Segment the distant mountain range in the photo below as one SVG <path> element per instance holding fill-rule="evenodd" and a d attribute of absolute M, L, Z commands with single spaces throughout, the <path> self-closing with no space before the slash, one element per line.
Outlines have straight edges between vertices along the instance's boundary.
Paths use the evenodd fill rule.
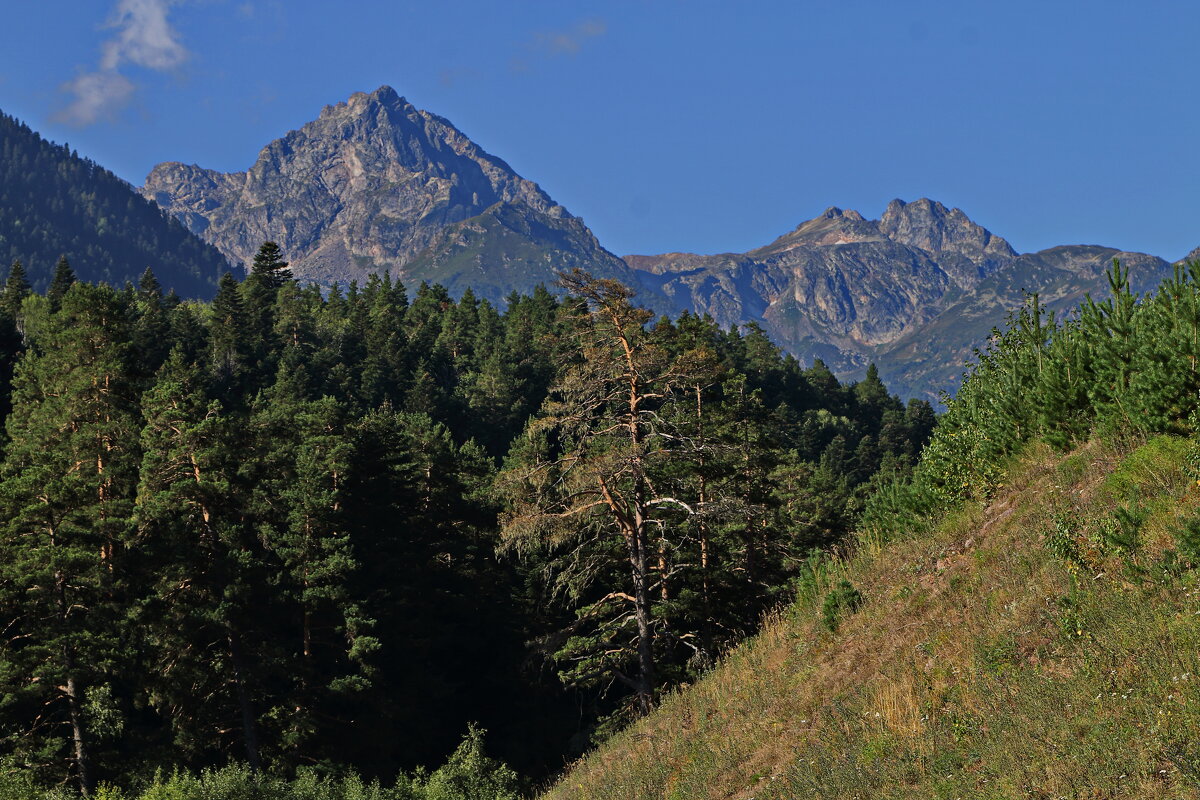
<path fill-rule="evenodd" d="M 894 392 L 936 400 L 941 390 L 952 388 L 970 354 L 1023 298 L 1023 290 L 1036 291 L 1052 309 L 1063 313 L 1088 295 L 1107 291 L 1104 273 L 1115 257 L 1127 264 L 1137 290 L 1151 289 L 1171 270 L 1163 258 L 1094 246 L 1066 246 L 1024 255 L 959 211 L 932 200 L 892 201 L 878 220 L 833 207 L 765 246 L 742 254 L 701 255 L 686 253 L 617 257 L 603 248 L 584 223 L 499 159 L 486 153 L 445 119 L 416 108 L 387 86 L 324 109 L 316 120 L 266 146 L 248 172 L 226 174 L 171 162 L 154 167 L 141 190 L 236 262 L 247 262 L 264 238 L 281 243 L 300 280 L 344 283 L 385 269 L 407 282 L 440 282 L 457 294 L 469 286 L 479 295 L 499 302 L 510 292 L 553 282 L 556 270 L 579 266 L 637 287 L 645 304 L 670 315 L 685 309 L 710 315 L 723 325 L 759 324 L 781 345 L 804 360 L 821 357 L 839 374 L 856 378 L 873 360 Z"/>
<path fill-rule="evenodd" d="M 264 239 L 279 242 L 300 281 L 342 285 L 385 270 L 412 286 L 422 281 L 441 283 L 457 295 L 470 286 L 477 295 L 500 304 L 508 294 L 554 283 L 556 271 L 577 266 L 636 287 L 643 303 L 666 315 L 686 310 L 710 315 L 723 325 L 758 324 L 780 345 L 805 361 L 820 357 L 843 377 L 857 378 L 874 361 L 888 387 L 902 395 L 937 399 L 941 390 L 953 388 L 966 360 L 1030 290 L 1061 315 L 1086 296 L 1106 293 L 1105 271 L 1117 257 L 1129 268 L 1136 291 L 1152 290 L 1171 270 L 1171 263 L 1155 256 L 1090 245 L 1063 246 L 1024 255 L 959 211 L 932 200 L 892 201 L 878 220 L 833 207 L 763 247 L 739 254 L 616 255 L 604 249 L 584 223 L 499 159 L 487 153 L 445 119 L 418 109 L 387 86 L 324 109 L 317 119 L 267 145 L 249 171 L 229 174 L 173 162 L 156 165 L 140 191 L 235 264 L 249 262 Z M 145 229 L 168 232 L 141 236 L 149 249 L 128 257 L 133 272 L 151 264 L 186 294 L 206 294 L 224 261 L 156 211 Z M 82 213 L 83 229 L 113 232 L 110 218 Z M 97 277 L 114 282 L 129 277 L 107 261 Z M 107 186 L 119 180 L 92 164 L 90 168 Z M 13 234 L 0 226 L 0 244 L 11 243 Z M 85 277 L 90 251 L 80 254 Z"/>
<path fill-rule="evenodd" d="M 154 269 L 165 286 L 186 297 L 210 297 L 221 275 L 230 268 L 222 255 L 111 172 L 65 147 L 47 141 L 17 119 L 0 113 L 0 262 L 0 269 L 7 269 L 14 260 L 21 260 L 34 287 L 44 290 L 60 257 L 66 256 L 81 279 L 107 282 L 117 286 L 136 281 L 148 266 Z"/>
<path fill-rule="evenodd" d="M 1060 318 L 1090 293 L 1098 298 L 1109 291 L 1105 272 L 1116 258 L 1129 268 L 1133 289 L 1143 292 L 1154 288 L 1173 270 L 1170 263 L 1158 257 L 1097 246 L 1061 246 L 1030 254 L 1017 254 L 1006 241 L 971 221 L 962 211 L 925 198 L 914 202 L 892 201 L 879 220 L 867 220 L 857 212 L 832 208 L 766 246 L 746 253 L 709 256 L 678 253 L 625 258 L 655 290 L 677 303 L 711 315 L 724 325 L 757 322 L 780 344 L 801 358 L 820 357 L 841 375 L 858 378 L 873 361 L 891 391 L 936 401 L 941 391 L 955 387 L 966 361 L 996 326 L 1002 326 L 1009 311 L 1022 305 L 1026 291 L 1039 293 L 1041 301 Z"/>

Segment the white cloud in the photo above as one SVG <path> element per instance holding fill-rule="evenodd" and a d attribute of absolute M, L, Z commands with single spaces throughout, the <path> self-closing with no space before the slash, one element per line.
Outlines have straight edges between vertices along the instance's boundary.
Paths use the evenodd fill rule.
<path fill-rule="evenodd" d="M 185 48 L 180 44 L 178 34 L 167 21 L 167 14 L 170 0 L 120 0 L 108 26 L 120 29 L 117 38 L 104 43 L 101 69 L 115 70 L 125 61 L 156 70 L 170 69 L 181 64 L 188 54 Z"/>
<path fill-rule="evenodd" d="M 588 39 L 601 36 L 607 33 L 607 23 L 601 19 L 594 19 L 584 21 L 566 30 L 552 31 L 539 33 L 536 38 L 538 47 L 551 55 L 562 54 L 574 55 L 578 53 Z"/>
<path fill-rule="evenodd" d="M 609 29 L 604 19 L 588 19 L 568 28 L 557 30 L 548 30 L 537 32 L 523 44 L 525 56 L 515 56 L 510 60 L 509 67 L 511 72 L 520 73 L 529 71 L 532 66 L 532 61 L 563 56 L 576 56 L 589 40 L 605 35 Z"/>
<path fill-rule="evenodd" d="M 61 86 L 62 90 L 74 96 L 72 102 L 56 116 L 60 120 L 80 126 L 91 124 L 102 118 L 112 116 L 129 102 L 135 90 L 135 84 L 120 71 L 127 64 L 157 71 L 170 70 L 182 64 L 189 54 L 182 44 L 178 33 L 167 20 L 169 8 L 177 0 L 119 0 L 105 27 L 116 29 L 116 34 L 101 45 L 101 57 L 96 70 L 82 74 Z"/>
<path fill-rule="evenodd" d="M 84 126 L 94 123 L 101 118 L 111 116 L 128 102 L 134 91 L 134 85 L 129 79 L 115 71 L 103 71 L 83 74 L 63 85 L 62 89 L 75 96 L 70 104 L 56 115 L 57 120 L 75 125 Z"/>

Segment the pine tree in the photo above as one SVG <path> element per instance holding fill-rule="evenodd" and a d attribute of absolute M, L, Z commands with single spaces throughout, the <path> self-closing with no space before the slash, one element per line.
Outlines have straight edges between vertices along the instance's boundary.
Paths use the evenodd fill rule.
<path fill-rule="evenodd" d="M 384 407 L 367 413 L 353 425 L 354 465 L 345 485 L 345 513 L 360 570 L 353 581 L 356 595 L 363 598 L 380 648 L 372 689 L 342 696 L 346 712 L 373 722 L 356 724 L 342 736 L 347 752 L 370 750 L 382 761 L 438 756 L 458 739 L 462 722 L 501 697 L 515 694 L 505 657 L 522 661 L 528 633 L 520 627 L 525 613 L 512 603 L 520 588 L 506 582 L 510 571 L 495 564 L 495 510 L 487 498 L 494 471 L 489 459 L 470 442 L 456 447 L 450 429 L 422 414 L 398 413 Z M 482 673 L 470 664 L 491 663 L 492 667 Z"/>
<path fill-rule="evenodd" d="M 367 408 L 377 408 L 386 402 L 396 406 L 402 405 L 404 374 L 409 358 L 407 340 L 404 331 L 404 320 L 408 303 L 403 283 L 393 282 L 386 272 L 382 279 L 374 276 L 365 294 L 367 313 L 363 343 L 365 352 L 358 393 Z"/>
<path fill-rule="evenodd" d="M 22 303 L 31 291 L 20 261 L 14 261 L 0 298 L 0 420 L 5 419 L 11 410 L 11 387 L 15 366 L 24 347 L 20 314 Z"/>
<path fill-rule="evenodd" d="M 1108 275 L 1112 296 L 1097 304 L 1089 297 L 1081 309 L 1081 324 L 1089 342 L 1094 343 L 1095 353 L 1093 364 L 1095 379 L 1092 385 L 1091 399 L 1099 425 L 1104 429 L 1111 430 L 1121 427 L 1133 427 L 1129 388 L 1133 372 L 1132 365 L 1137 347 L 1134 318 L 1137 300 L 1130 288 L 1127 270 L 1115 261 Z"/>
<path fill-rule="evenodd" d="M 238 429 L 217 400 L 209 400 L 206 377 L 175 348 L 142 401 L 145 424 L 140 435 L 145 455 L 141 464 L 135 516 L 140 540 L 141 566 L 150 599 L 137 618 L 147 632 L 156 666 L 147 679 L 178 744 L 194 758 L 212 749 L 211 731 L 239 731 L 243 755 L 253 770 L 261 769 L 258 711 L 255 704 L 254 657 L 244 647 L 250 622 L 259 613 L 251 586 L 261 580 L 260 557 L 244 525 L 245 499 L 236 473 L 243 457 L 236 445 Z"/>
<path fill-rule="evenodd" d="M 38 351 L 23 361 L 16 376 L 15 408 L 7 423 L 11 442 L 5 463 L 2 492 L 8 507 L 0 547 L 5 572 L 3 608 L 12 616 L 3 625 L 6 637 L 0 657 L 7 685 L 19 688 L 9 702 L 26 709 L 26 729 L 9 743 L 20 748 L 56 735 L 48 720 L 63 721 L 71 733 L 70 760 L 82 793 L 87 796 L 95 784 L 92 743 L 83 707 L 89 692 L 104 686 L 113 667 L 123 656 L 118 642 L 119 600 L 126 571 L 132 485 L 136 475 L 136 407 L 129 383 L 127 316 L 115 292 L 106 288 L 75 284 L 62 297 L 61 308 L 39 338 Z"/>
<path fill-rule="evenodd" d="M 249 421 L 255 455 L 243 474 L 252 488 L 247 509 L 256 520 L 259 539 L 265 542 L 274 563 L 272 603 L 281 623 L 271 632 L 279 638 L 278 651 L 298 653 L 299 657 L 289 668 L 289 686 L 274 689 L 276 706 L 286 710 L 287 723 L 280 740 L 290 759 L 317 759 L 321 742 L 341 735 L 353 719 L 340 714 L 345 699 L 370 689 L 373 669 L 371 658 L 379 643 L 370 633 L 374 622 L 365 614 L 361 600 L 353 591 L 352 580 L 358 568 L 345 507 L 346 479 L 354 464 L 353 442 L 345 430 L 346 410 L 334 399 L 307 400 L 298 394 L 283 368 L 274 386 L 262 395 Z"/>
<path fill-rule="evenodd" d="M 1196 279 L 1200 276 L 1200 264 L 1195 263 L 1188 265 L 1176 265 L 1173 277 L 1162 284 L 1156 294 L 1139 305 L 1135 321 L 1135 349 L 1130 371 L 1128 402 L 1131 416 L 1140 429 L 1150 432 L 1188 433 L 1187 416 L 1200 391 L 1200 289 Z"/>
<path fill-rule="evenodd" d="M 48 290 L 46 295 L 50 302 L 51 311 L 57 312 L 66 293 L 72 284 L 76 282 L 75 272 L 64 255 L 59 258 Z"/>
<path fill-rule="evenodd" d="M 541 413 L 534 419 L 498 483 L 509 506 L 502 519 L 502 537 L 510 549 L 530 550 L 581 542 L 603 558 L 614 558 L 614 542 L 622 543 L 628 571 L 626 586 L 609 586 L 602 597 L 581 609 L 581 623 L 603 616 L 599 631 L 587 641 L 587 658 L 580 651 L 581 641 L 568 642 L 566 655 L 575 660 L 574 679 L 584 684 L 615 676 L 632 688 L 640 714 L 649 713 L 657 688 L 654 648 L 657 624 L 653 618 L 651 591 L 654 522 L 661 506 L 679 500 L 656 496 L 648 475 L 655 462 L 666 457 L 672 441 L 655 421 L 655 412 L 674 391 L 676 380 L 661 350 L 648 341 L 643 328 L 651 313 L 630 304 L 631 291 L 613 281 L 597 279 L 580 270 L 561 275 L 561 285 L 586 303 L 576 324 L 579 359 L 556 383 Z M 635 631 L 627 636 L 612 619 L 633 618 Z"/>
<path fill-rule="evenodd" d="M 17 259 L 12 265 L 4 287 L 3 293 L 0 297 L 0 311 L 15 321 L 18 317 L 23 299 L 31 293 L 31 286 L 27 279 L 23 264 Z"/>

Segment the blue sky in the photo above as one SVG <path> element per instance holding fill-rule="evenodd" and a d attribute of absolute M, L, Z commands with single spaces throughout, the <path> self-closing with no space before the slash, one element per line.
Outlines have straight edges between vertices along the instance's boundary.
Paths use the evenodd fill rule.
<path fill-rule="evenodd" d="M 618 253 L 743 251 L 765 243 L 832 204 L 878 217 L 889 199 L 928 196 L 958 207 L 1024 252 L 1058 244 L 1096 243 L 1177 258 L 1200 243 L 1200 99 L 1196 49 L 1200 4 L 1180 2 L 807 2 L 644 0 L 601 2 L 390 2 L 291 0 L 40 0 L 5 3 L 0 19 L 0 108 L 138 184 L 158 161 L 176 160 L 224 170 L 247 169 L 262 146 L 354 92 L 390 84 L 416 105 L 444 116 L 588 223 L 605 246 Z"/>

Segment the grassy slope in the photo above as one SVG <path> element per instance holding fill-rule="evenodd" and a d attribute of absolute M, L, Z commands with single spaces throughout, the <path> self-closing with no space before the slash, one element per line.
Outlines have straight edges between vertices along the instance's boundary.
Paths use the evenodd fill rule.
<path fill-rule="evenodd" d="M 1185 473 L 1189 442 L 1159 437 L 1121 459 L 1112 448 L 1093 443 L 1065 457 L 1035 446 L 1011 466 L 1009 482 L 988 505 L 966 507 L 931 532 L 879 545 L 864 541 L 853 558 L 824 575 L 822 587 L 783 612 L 704 680 L 665 699 L 660 709 L 575 766 L 545 798 L 841 798 L 1167 798 L 1200 796 L 1200 581 L 1190 571 L 1167 577 L 1152 568 L 1174 543 L 1174 532 L 1200 505 L 1200 489 Z M 1149 513 L 1134 563 L 1151 568 L 1143 579 L 1132 577 L 1125 557 L 1103 545 L 1103 531 L 1115 525 L 1114 510 L 1136 494 Z M 862 592 L 866 602 L 832 634 L 820 625 L 821 597 L 844 575 Z"/>

